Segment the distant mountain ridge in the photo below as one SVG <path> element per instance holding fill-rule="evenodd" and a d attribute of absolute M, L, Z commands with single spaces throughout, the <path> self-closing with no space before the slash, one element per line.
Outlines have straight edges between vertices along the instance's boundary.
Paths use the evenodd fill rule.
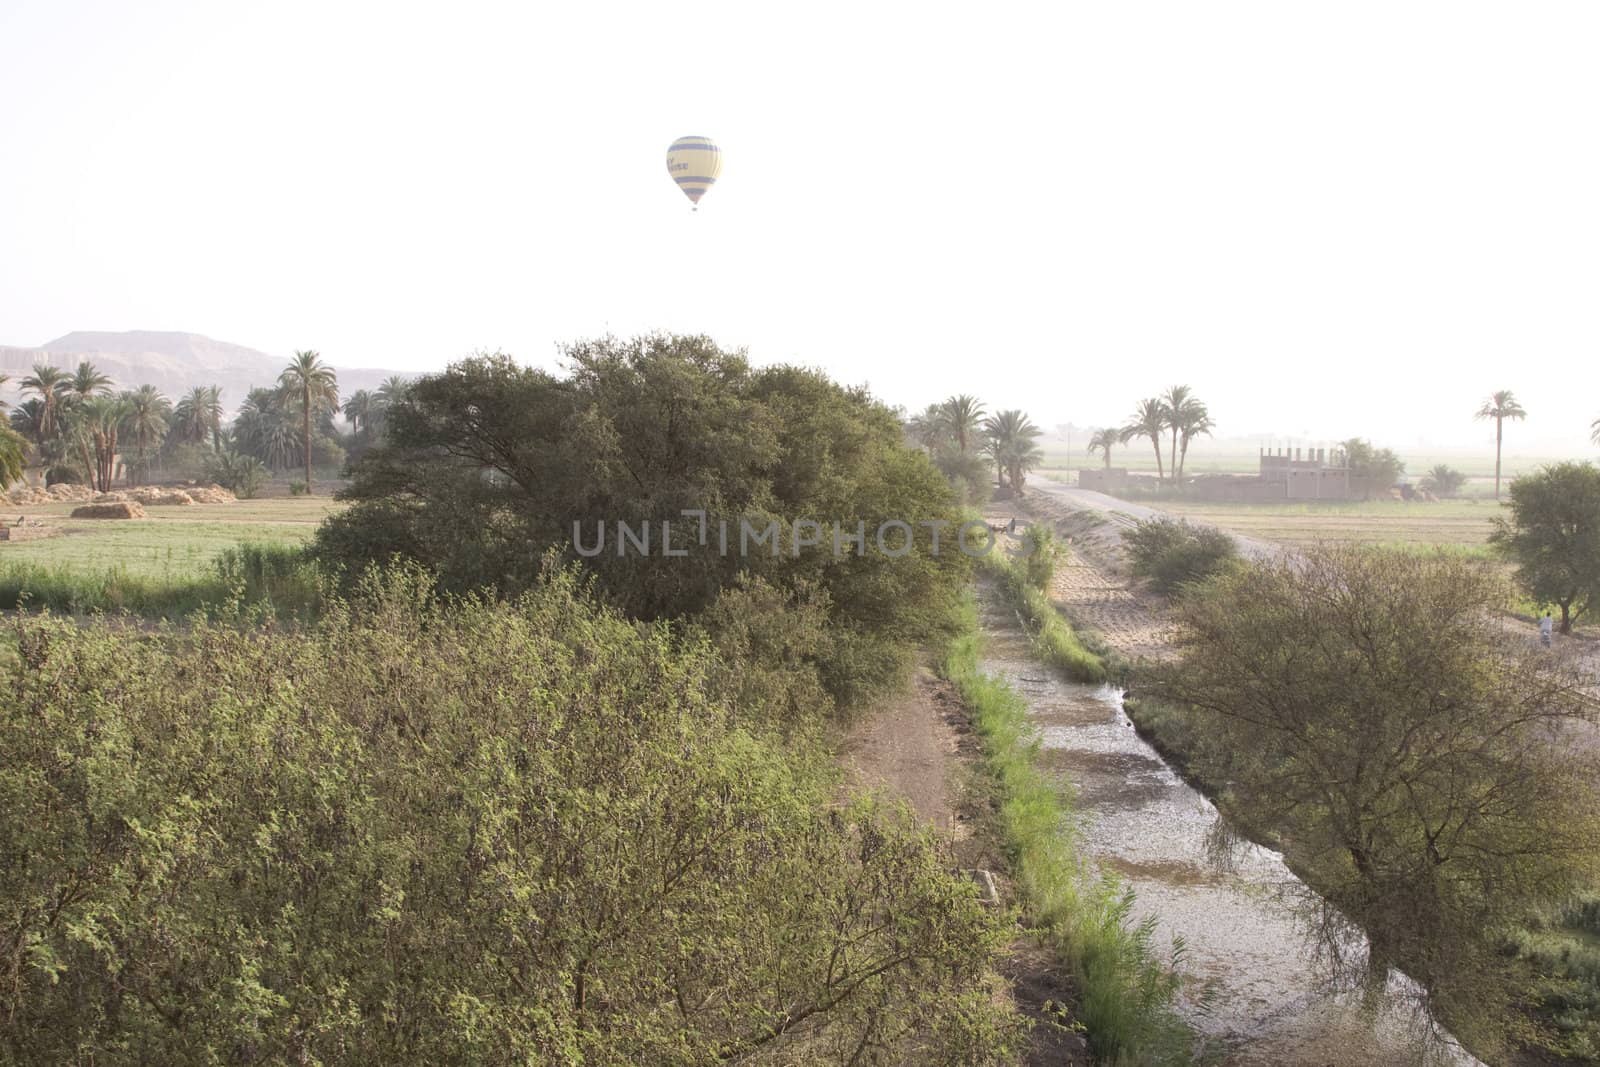
<path fill-rule="evenodd" d="M 0 398 L 14 404 L 19 398 L 18 382 L 41 363 L 72 371 L 85 358 L 110 377 L 118 390 L 150 383 L 174 401 L 196 386 L 219 385 L 225 410 L 232 414 L 252 387 L 272 386 L 288 361 L 288 356 L 274 356 L 254 349 L 192 333 L 138 330 L 121 332 L 75 331 L 37 347 L 0 346 L 0 373 L 11 377 L 0 389 Z M 340 368 L 335 365 L 341 399 L 360 389 L 373 389 L 397 371 L 367 368 Z"/>

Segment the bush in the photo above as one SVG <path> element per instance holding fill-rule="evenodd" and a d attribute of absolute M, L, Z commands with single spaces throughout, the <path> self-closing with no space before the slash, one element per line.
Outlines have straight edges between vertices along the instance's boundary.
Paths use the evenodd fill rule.
<path fill-rule="evenodd" d="M 1023 537 L 1024 564 L 1027 581 L 1037 589 L 1048 592 L 1051 587 L 1055 571 L 1066 552 L 1050 526 L 1037 522 L 1028 524 Z"/>
<path fill-rule="evenodd" d="M 255 457 L 234 452 L 212 453 L 207 460 L 206 470 L 209 479 L 228 489 L 241 499 L 252 499 L 265 484 L 269 476 L 267 468 Z"/>
<path fill-rule="evenodd" d="M 295 496 L 306 495 L 309 491 L 309 487 L 306 482 L 298 480 L 292 480 L 289 485 L 289 489 L 291 496 Z"/>
<path fill-rule="evenodd" d="M 1193 526 L 1184 521 L 1162 518 L 1142 521 L 1122 535 L 1130 554 L 1132 573 L 1147 580 L 1153 589 L 1165 596 L 1178 596 L 1185 587 L 1205 580 L 1225 571 L 1239 559 L 1237 547 L 1231 536 L 1217 528 Z"/>
<path fill-rule="evenodd" d="M 45 473 L 45 485 L 66 484 L 75 485 L 84 483 L 84 478 L 80 471 L 74 467 L 63 463 L 58 463 L 48 468 Z"/>
<path fill-rule="evenodd" d="M 32 617 L 18 621 L 16 655 L 0 668 L 0 857 L 0 910 L 11 932 L 0 945 L 0 1059 L 7 1062 L 296 1063 L 844 1063 L 859 1048 L 929 1064 L 1007 1062 L 1016 1054 L 1014 1017 L 1001 1006 L 987 964 L 1009 935 L 911 818 L 862 801 L 838 806 L 836 772 L 739 727 L 708 687 L 715 667 L 704 645 L 683 647 L 665 627 L 638 627 L 595 605 L 563 574 L 512 604 L 440 603 L 415 572 L 364 581 L 362 595 L 303 631 L 210 626 L 153 634 Z"/>
<path fill-rule="evenodd" d="M 1421 487 L 1440 497 L 1452 497 L 1457 494 L 1466 481 L 1466 474 L 1443 464 L 1438 464 L 1433 467 L 1421 481 Z"/>

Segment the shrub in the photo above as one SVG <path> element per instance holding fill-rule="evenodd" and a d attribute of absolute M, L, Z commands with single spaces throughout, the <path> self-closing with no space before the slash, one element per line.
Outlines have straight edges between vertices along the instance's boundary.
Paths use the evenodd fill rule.
<path fill-rule="evenodd" d="M 1049 591 L 1056 569 L 1066 552 L 1051 527 L 1042 523 L 1029 523 L 1023 537 L 1023 549 L 1025 556 L 1025 571 L 1028 582 L 1037 589 Z"/>
<path fill-rule="evenodd" d="M 1130 553 L 1132 573 L 1147 580 L 1156 591 L 1166 596 L 1179 595 L 1185 587 L 1205 580 L 1226 570 L 1239 559 L 1238 550 L 1231 536 L 1217 528 L 1191 525 L 1185 521 L 1162 518 L 1142 521 L 1122 536 Z"/>
<path fill-rule="evenodd" d="M 1466 481 L 1466 475 L 1462 472 L 1454 469 L 1445 464 L 1438 464 L 1433 467 L 1421 481 L 1421 487 L 1440 497 L 1451 497 L 1457 494 Z"/>
<path fill-rule="evenodd" d="M 295 496 L 306 495 L 309 491 L 309 487 L 306 482 L 298 480 L 292 480 L 289 485 L 289 489 L 291 496 Z"/>
<path fill-rule="evenodd" d="M 30 617 L 18 621 L 16 656 L 0 667 L 0 857 L 0 910 L 11 932 L 0 944 L 0 1059 L 7 1062 L 634 1063 L 842 1063 L 860 1048 L 932 1065 L 1010 1061 L 1016 1030 L 989 979 L 988 963 L 1007 935 L 923 829 L 869 801 L 836 805 L 836 772 L 739 727 L 709 689 L 715 667 L 704 645 L 683 646 L 665 627 L 638 627 L 593 604 L 570 575 L 557 575 L 512 604 L 440 603 L 416 572 L 363 580 L 361 595 L 304 630 L 211 626 L 135 636 L 119 628 Z"/>
<path fill-rule="evenodd" d="M 266 467 L 255 457 L 234 452 L 212 453 L 207 462 L 207 475 L 211 480 L 228 489 L 241 499 L 252 499 L 265 484 L 269 475 Z"/>
<path fill-rule="evenodd" d="M 84 477 L 76 468 L 64 463 L 58 463 L 48 468 L 45 473 L 45 482 L 47 486 L 58 484 L 84 484 Z"/>

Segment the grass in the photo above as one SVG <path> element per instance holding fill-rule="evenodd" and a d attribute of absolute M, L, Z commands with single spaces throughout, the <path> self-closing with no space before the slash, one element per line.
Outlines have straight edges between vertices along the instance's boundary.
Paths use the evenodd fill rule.
<path fill-rule="evenodd" d="M 68 614 L 129 614 L 149 619 L 183 620 L 198 613 L 214 617 L 253 607 L 280 618 L 311 617 L 322 605 L 324 589 L 316 566 L 305 560 L 299 546 L 244 543 L 224 548 L 198 572 L 181 575 L 150 575 L 116 567 L 98 569 L 22 561 L 0 562 L 0 610 L 47 610 Z"/>
<path fill-rule="evenodd" d="M 1181 941 L 1175 942 L 1171 961 L 1163 961 L 1153 951 L 1153 922 L 1129 925 L 1132 896 L 1113 879 L 1099 877 L 1083 859 L 1081 838 L 1070 803 L 1052 776 L 1038 766 L 1038 740 L 1024 700 L 1003 681 L 978 669 L 979 641 L 975 607 L 970 598 L 963 607 L 960 633 L 947 648 L 940 665 L 941 673 L 954 685 L 969 710 L 983 747 L 982 772 L 992 780 L 1000 797 L 998 819 L 1010 870 L 1032 926 L 1072 973 L 1079 995 L 1078 1015 L 1096 1058 L 1102 1062 L 1164 1063 L 1185 1061 L 1190 1035 L 1170 1009 L 1180 981 L 1176 969 L 1184 951 Z"/>
<path fill-rule="evenodd" d="M 62 527 L 63 533 L 52 538 L 0 544 L 0 568 L 22 565 L 91 575 L 122 574 L 128 579 L 145 579 L 158 583 L 179 583 L 211 573 L 212 564 L 226 551 L 244 542 L 291 547 L 307 543 L 321 520 L 341 506 L 327 496 L 259 499 L 225 504 L 146 508 L 148 518 L 133 520 L 75 520 L 68 517 L 75 503 L 15 506 L 17 513 Z M 17 515 L 7 512 L 0 517 L 13 522 Z"/>
<path fill-rule="evenodd" d="M 1030 580 L 1025 560 L 1004 558 L 993 552 L 980 558 L 982 568 L 1000 580 L 1010 601 L 1025 621 L 1035 652 L 1074 681 L 1097 684 L 1108 680 L 1108 670 L 1102 658 L 1083 644 L 1072 627 L 1051 602 L 1047 594 Z"/>

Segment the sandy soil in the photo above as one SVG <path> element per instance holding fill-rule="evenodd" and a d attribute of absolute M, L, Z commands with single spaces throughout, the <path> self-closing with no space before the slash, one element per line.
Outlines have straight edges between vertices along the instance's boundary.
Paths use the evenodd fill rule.
<path fill-rule="evenodd" d="M 969 832 L 957 813 L 958 784 L 954 781 L 962 735 L 972 732 L 963 707 L 950 685 L 926 667 L 921 667 L 907 690 L 863 719 L 848 733 L 840 761 L 857 785 L 868 790 L 883 790 L 908 802 L 921 820 L 957 840 Z"/>

